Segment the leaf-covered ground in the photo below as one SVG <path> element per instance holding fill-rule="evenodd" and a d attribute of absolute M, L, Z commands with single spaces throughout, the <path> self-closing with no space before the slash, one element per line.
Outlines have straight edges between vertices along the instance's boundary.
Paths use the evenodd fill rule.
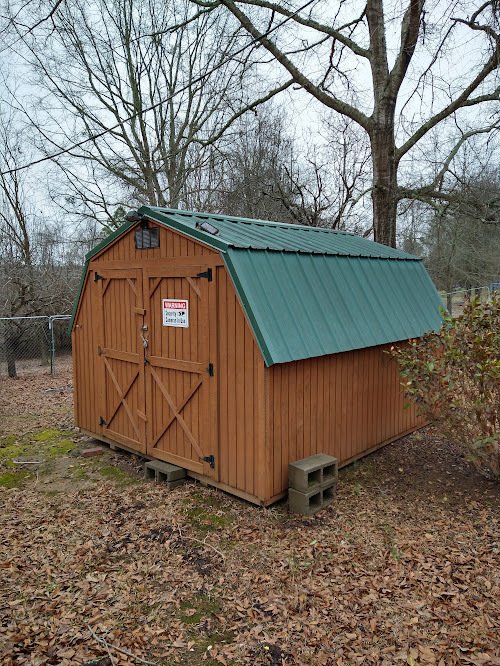
<path fill-rule="evenodd" d="M 289 514 L 284 503 L 264 510 L 212 489 L 191 482 L 172 491 L 141 480 L 137 458 L 108 451 L 96 458 L 79 458 L 78 451 L 88 443 L 74 431 L 63 429 L 57 419 L 57 401 L 47 410 L 47 394 L 38 386 L 27 396 L 35 422 L 44 413 L 44 429 L 20 428 L 0 439 L 0 664 L 81 664 L 103 658 L 102 664 L 209 664 L 486 664 L 500 664 L 500 489 L 471 470 L 452 446 L 441 441 L 429 431 L 410 436 L 341 471 L 336 502 L 310 520 Z M 63 425 L 68 392 L 60 392 Z M 15 465 L 32 457 L 37 466 Z M 17 392 L 18 383 L 6 381 Z"/>

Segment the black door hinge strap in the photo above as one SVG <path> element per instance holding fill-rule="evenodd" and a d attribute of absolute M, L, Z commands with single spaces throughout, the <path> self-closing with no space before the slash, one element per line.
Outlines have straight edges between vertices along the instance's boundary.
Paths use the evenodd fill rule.
<path fill-rule="evenodd" d="M 202 458 L 205 462 L 209 463 L 209 464 L 211 468 L 215 468 L 215 460 L 214 455 L 210 455 Z"/>
<path fill-rule="evenodd" d="M 212 269 L 208 267 L 207 271 L 198 273 L 196 277 L 200 277 L 207 278 L 209 282 L 212 281 Z"/>

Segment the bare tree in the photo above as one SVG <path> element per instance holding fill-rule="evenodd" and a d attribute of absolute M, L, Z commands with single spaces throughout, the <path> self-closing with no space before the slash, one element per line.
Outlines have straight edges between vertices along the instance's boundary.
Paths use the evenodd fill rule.
<path fill-rule="evenodd" d="M 476 175 L 471 175 L 463 182 L 462 191 L 454 191 L 455 200 L 446 203 L 441 210 L 436 210 L 430 219 L 422 235 L 428 268 L 437 286 L 448 293 L 458 288 L 471 289 L 487 285 L 491 282 L 497 282 L 500 278 L 500 213 L 498 209 L 487 219 L 478 215 L 478 210 L 491 210 L 491 200 L 500 201 L 500 181 L 496 170 Z"/>
<path fill-rule="evenodd" d="M 83 257 L 89 246 L 95 244 L 95 236 L 89 229 L 85 235 L 72 233 L 66 220 L 51 225 L 36 212 L 35 201 L 40 192 L 34 192 L 33 181 L 31 172 L 11 170 L 31 156 L 15 113 L 3 111 L 0 116 L 0 317 L 10 318 L 2 325 L 4 351 L 9 377 L 17 377 L 16 360 L 20 343 L 28 330 L 19 318 L 26 316 L 51 315 L 70 312 L 76 293 Z M 41 329 L 37 329 L 39 336 L 35 343 L 40 345 L 41 356 L 48 358 L 48 339 L 43 339 Z M 89 243 L 85 241 L 89 236 L 93 236 Z M 81 245 L 81 251 L 74 251 Z"/>
<path fill-rule="evenodd" d="M 423 186 L 413 187 L 413 182 L 401 183 L 399 179 L 402 164 L 435 127 L 454 121 L 456 131 L 442 161 L 445 171 L 464 142 L 478 131 L 498 130 L 498 111 L 494 104 L 499 101 L 498 68 L 500 55 L 496 0 L 474 4 L 457 2 L 425 4 L 423 0 L 408 0 L 404 3 L 386 3 L 381 0 L 367 0 L 365 4 L 318 1 L 294 4 L 263 0 L 194 0 L 198 6 L 232 13 L 252 37 L 260 43 L 293 81 L 322 105 L 353 121 L 366 132 L 370 142 L 372 162 L 372 197 L 375 241 L 395 246 L 398 201 L 419 197 L 428 201 L 446 196 L 438 178 Z M 483 125 L 480 108 L 485 106 L 495 115 Z M 268 30 L 284 17 L 288 23 L 271 34 Z M 470 57 L 464 58 L 467 47 Z M 471 54 L 471 39 L 475 48 Z M 470 109 L 473 115 L 463 114 Z"/>
<path fill-rule="evenodd" d="M 240 46 L 241 28 L 230 15 L 218 16 L 204 10 L 195 12 L 188 0 L 173 3 L 156 0 L 69 0 L 56 8 L 49 22 L 43 24 L 29 41 L 30 58 L 38 74 L 37 82 L 45 92 L 39 104 L 35 122 L 43 138 L 43 148 L 49 153 L 84 137 L 91 141 L 55 159 L 66 181 L 53 187 L 53 195 L 68 210 L 77 208 L 87 217 L 100 210 L 100 219 L 110 224 L 117 205 L 145 203 L 178 207 L 185 204 L 187 180 L 198 170 L 204 169 L 213 156 L 212 145 L 248 107 L 252 108 L 290 85 L 291 81 L 279 85 L 256 100 L 248 96 L 257 90 L 251 60 L 231 59 Z"/>
<path fill-rule="evenodd" d="M 224 159 L 218 173 L 220 180 L 216 183 L 212 181 L 212 210 L 226 211 L 239 216 L 278 220 L 285 222 L 333 228 L 347 228 L 359 230 L 362 225 L 353 210 L 361 193 L 361 185 L 366 179 L 366 164 L 370 153 L 345 123 L 325 125 L 327 143 L 297 137 L 289 114 L 280 106 L 271 104 L 261 107 L 258 114 L 247 116 L 232 127 L 232 143 L 224 148 Z"/>

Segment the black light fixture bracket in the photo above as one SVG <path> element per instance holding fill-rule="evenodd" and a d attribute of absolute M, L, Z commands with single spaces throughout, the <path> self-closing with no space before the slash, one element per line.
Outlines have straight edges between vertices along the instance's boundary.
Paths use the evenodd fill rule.
<path fill-rule="evenodd" d="M 130 210 L 125 217 L 125 221 L 126 220 L 130 222 L 140 222 L 144 219 L 142 215 L 137 212 L 139 211 Z"/>

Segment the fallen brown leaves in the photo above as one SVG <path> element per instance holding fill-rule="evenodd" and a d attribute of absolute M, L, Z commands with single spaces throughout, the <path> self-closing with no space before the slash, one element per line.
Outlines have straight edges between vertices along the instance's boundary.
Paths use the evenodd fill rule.
<path fill-rule="evenodd" d="M 334 507 L 306 521 L 286 513 L 283 507 L 267 510 L 256 508 L 216 491 L 190 484 L 170 493 L 159 486 L 141 484 L 121 490 L 111 485 L 98 485 L 78 493 L 48 496 L 31 489 L 2 491 L 1 566 L 1 664 L 79 664 L 108 654 L 90 633 L 142 659 L 163 663 L 282 664 L 418 664 L 500 664 L 499 637 L 499 602 L 500 596 L 498 507 L 466 498 L 458 511 L 433 501 L 395 502 L 388 490 L 354 492 L 356 480 L 345 478 Z M 140 662 L 110 647 L 116 664 Z"/>
<path fill-rule="evenodd" d="M 54 377 L 50 375 L 47 367 L 37 368 L 37 372 L 22 374 L 16 379 L 1 377 L 0 382 L 0 435 L 21 435 L 36 428 L 47 427 L 70 427 L 73 423 L 73 391 L 69 389 L 73 383 L 71 359 L 59 360 Z"/>
<path fill-rule="evenodd" d="M 105 658 L 112 664 L 141 664 L 140 660 L 163 664 L 337 665 L 448 664 L 500 665 L 500 501 L 498 488 L 467 467 L 451 447 L 430 434 L 409 437 L 342 471 L 337 500 L 326 510 L 307 520 L 287 513 L 284 504 L 266 510 L 193 483 L 171 491 L 142 481 L 126 487 L 93 479 L 81 491 L 51 493 L 29 480 L 23 489 L 0 489 L 0 664 L 79 666 Z"/>

